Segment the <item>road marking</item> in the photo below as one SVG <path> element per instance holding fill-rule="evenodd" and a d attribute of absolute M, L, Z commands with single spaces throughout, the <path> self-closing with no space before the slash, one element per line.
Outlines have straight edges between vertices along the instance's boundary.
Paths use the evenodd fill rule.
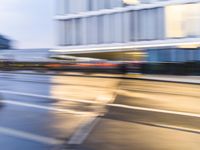
<path fill-rule="evenodd" d="M 73 135 L 69 140 L 68 143 L 70 145 L 79 145 L 83 143 L 87 138 L 98 122 L 99 122 L 100 118 L 99 118 L 97 116 L 89 118 L 89 121 L 81 126 L 80 127 Z"/>
<path fill-rule="evenodd" d="M 79 128 L 73 135 L 69 140 L 67 144 L 72 145 L 79 145 L 83 143 L 84 143 L 84 142 L 88 137 L 94 128 L 98 123 L 100 120 L 100 116 L 104 116 L 105 112 L 106 111 L 101 111 L 97 113 L 99 114 L 95 116 L 91 116 L 87 122 L 81 126 Z M 116 98 L 116 94 L 114 93 L 111 97 L 110 95 L 108 96 L 102 95 L 98 97 L 97 97 L 96 101 L 100 101 L 101 105 L 99 106 L 103 108 L 100 109 L 104 109 L 107 105 L 108 103 L 112 103 L 115 99 Z M 104 104 L 101 103 L 103 102 Z"/>
<path fill-rule="evenodd" d="M 132 106 L 120 104 L 107 104 L 107 106 L 122 108 L 137 110 L 148 111 L 152 112 L 167 113 L 165 114 L 180 115 L 184 116 L 195 117 L 200 118 L 200 114 L 189 113 L 185 112 L 181 112 L 175 111 L 165 110 L 150 108 L 142 107 Z"/>
<path fill-rule="evenodd" d="M 92 116 L 92 113 L 90 112 L 85 112 L 75 111 L 67 109 L 56 108 L 54 107 L 48 106 L 44 106 L 28 103 L 20 102 L 9 100 L 2 100 L 1 102 L 8 104 L 20 106 L 27 107 L 35 108 L 40 109 L 54 111 L 62 112 L 71 114 L 80 115 L 87 115 L 91 116 L 90 115 Z"/>
<path fill-rule="evenodd" d="M 2 134 L 12 136 L 23 139 L 32 141 L 46 144 L 55 145 L 62 144 L 63 142 L 63 141 L 52 138 L 42 136 L 26 132 L 22 131 L 20 131 L 13 129 L 2 127 L 0 127 L 0 134 Z"/>
<path fill-rule="evenodd" d="M 176 130 L 187 132 L 190 132 L 200 134 L 200 130 L 196 129 L 189 128 L 177 126 L 170 125 L 158 124 L 151 124 L 154 126 L 158 127 L 171 129 Z"/>
<path fill-rule="evenodd" d="M 120 104 L 105 104 L 105 106 L 116 107 L 129 109 L 138 110 L 154 112 L 164 113 L 176 115 L 180 115 L 184 116 L 195 117 L 200 118 L 200 114 L 196 114 L 192 113 L 182 112 L 166 110 L 152 108 L 142 107 L 132 106 Z M 40 95 L 28 93 L 24 93 L 20 92 L 10 91 L 0 90 L 0 93 L 6 93 L 10 94 L 26 96 L 42 98 L 53 99 L 63 100 L 68 101 L 84 103 L 91 104 L 102 104 L 97 101 L 83 100 L 75 99 L 71 99 L 59 98 L 50 96 Z"/>
<path fill-rule="evenodd" d="M 70 99 L 62 98 L 51 96 L 41 95 L 30 93 L 19 92 L 13 91 L 0 90 L 0 93 L 4 93 L 8 94 L 19 95 L 24 96 L 35 97 L 49 99 L 53 99 L 62 100 L 76 102 L 84 103 L 89 104 L 99 104 L 99 102 L 95 101 L 88 100 Z"/>

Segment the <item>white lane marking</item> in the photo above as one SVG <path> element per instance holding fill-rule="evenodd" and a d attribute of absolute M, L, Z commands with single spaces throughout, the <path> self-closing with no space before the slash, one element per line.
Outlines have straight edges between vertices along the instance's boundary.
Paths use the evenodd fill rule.
<path fill-rule="evenodd" d="M 62 112 L 71 114 L 80 115 L 91 115 L 92 117 L 92 113 L 88 112 L 72 111 L 74 110 L 65 109 L 57 108 L 49 106 L 44 106 L 28 103 L 20 102 L 9 100 L 2 100 L 1 102 L 8 104 L 15 105 L 19 106 L 28 107 L 34 108 L 47 110 L 54 111 Z"/>
<path fill-rule="evenodd" d="M 183 131 L 197 133 L 199 134 L 200 132 L 200 130 L 196 129 L 189 128 L 177 126 L 170 125 L 158 124 L 151 124 L 158 127 L 166 128 L 170 129 Z"/>
<path fill-rule="evenodd" d="M 178 115 L 194 117 L 200 118 L 200 114 L 196 114 L 192 113 L 182 112 L 166 110 L 158 109 L 143 107 L 132 106 L 120 104 L 105 104 L 105 106 L 107 106 L 123 108 L 138 110 L 148 111 L 155 112 L 171 114 Z M 63 100 L 68 101 L 84 103 L 91 104 L 100 104 L 100 103 L 96 101 L 84 100 L 74 99 L 70 99 L 58 98 L 50 96 L 40 95 L 28 93 L 24 93 L 20 92 L 10 91 L 0 90 L 0 94 L 2 91 L 2 93 L 6 93 L 10 94 L 26 96 L 42 98 L 53 99 Z"/>
<path fill-rule="evenodd" d="M 4 93 L 8 94 L 19 95 L 23 96 L 36 97 L 41 98 L 52 99 L 63 100 L 67 101 L 78 102 L 90 104 L 97 104 L 100 102 L 87 100 L 72 99 L 61 98 L 52 96 L 41 95 L 29 93 L 20 92 L 12 91 L 0 90 L 0 93 Z"/>
<path fill-rule="evenodd" d="M 20 131 L 13 129 L 2 127 L 0 127 L 0 134 L 2 134 L 12 136 L 23 139 L 32 141 L 46 144 L 55 145 L 62 144 L 63 142 L 63 141 L 52 138 L 42 136 L 26 132 L 22 131 Z"/>
<path fill-rule="evenodd" d="M 180 115 L 184 116 L 195 117 L 200 118 L 200 114 L 198 114 L 183 112 L 174 111 L 166 110 L 159 109 L 149 108 L 143 107 L 131 106 L 120 104 L 107 104 L 107 106 L 122 108 L 137 110 L 148 111 L 152 112 L 167 113 L 165 114 Z"/>
<path fill-rule="evenodd" d="M 99 122 L 100 118 L 99 118 L 96 116 L 94 117 L 89 118 L 89 121 L 81 126 L 80 127 L 73 135 L 70 139 L 69 138 L 68 144 L 73 145 L 73 144 L 75 145 L 79 145 L 83 143 L 87 138 L 98 122 Z"/>

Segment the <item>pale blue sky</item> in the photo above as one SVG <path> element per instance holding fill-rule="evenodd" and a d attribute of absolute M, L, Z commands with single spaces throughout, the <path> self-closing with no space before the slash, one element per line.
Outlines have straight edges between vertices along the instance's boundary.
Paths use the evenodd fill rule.
<path fill-rule="evenodd" d="M 17 41 L 15 45 L 19 48 L 46 48 L 53 47 L 55 42 L 55 32 L 54 25 L 53 16 L 55 12 L 54 6 L 55 0 L 0 0 L 1 1 L 0 8 L 0 34 L 2 34 L 8 36 L 13 39 Z"/>

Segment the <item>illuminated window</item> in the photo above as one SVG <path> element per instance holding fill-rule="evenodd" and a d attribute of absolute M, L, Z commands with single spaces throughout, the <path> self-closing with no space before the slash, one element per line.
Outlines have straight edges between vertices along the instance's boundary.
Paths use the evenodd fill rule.
<path fill-rule="evenodd" d="M 200 34 L 200 27 L 199 29 L 200 23 L 200 4 L 198 3 L 194 3 L 196 4 L 191 4 L 177 5 L 167 6 L 165 10 L 166 18 L 166 37 L 171 38 L 185 37 L 192 36 L 199 36 Z"/>

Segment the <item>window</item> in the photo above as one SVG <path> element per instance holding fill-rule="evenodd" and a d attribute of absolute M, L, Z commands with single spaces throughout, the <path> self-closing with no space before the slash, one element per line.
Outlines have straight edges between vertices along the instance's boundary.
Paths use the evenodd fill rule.
<path fill-rule="evenodd" d="M 158 55 L 157 50 L 152 49 L 148 49 L 150 50 L 147 50 L 148 54 L 148 56 L 147 60 L 150 62 L 157 62 L 158 60 Z"/>
<path fill-rule="evenodd" d="M 104 3 L 104 8 L 107 9 L 111 8 L 111 1 L 110 0 L 106 0 Z"/>
<path fill-rule="evenodd" d="M 122 7 L 123 5 L 123 1 L 121 0 L 109 0 L 110 2 L 111 8 L 118 7 Z"/>
<path fill-rule="evenodd" d="M 121 19 L 123 19 L 122 23 L 123 33 L 123 42 L 129 42 L 130 40 L 130 24 L 131 26 L 130 20 L 131 12 L 127 12 L 123 13 L 123 18 Z"/>
<path fill-rule="evenodd" d="M 57 22 L 58 30 L 58 43 L 61 47 L 62 46 L 66 44 L 65 41 L 66 43 L 65 39 L 66 41 L 65 28 L 65 22 L 63 21 L 59 21 Z"/>
<path fill-rule="evenodd" d="M 181 49 L 177 49 L 176 52 L 176 62 L 183 62 L 187 61 L 188 57 L 187 59 L 187 51 Z"/>
<path fill-rule="evenodd" d="M 92 6 L 93 0 L 88 0 L 88 10 L 91 11 L 92 10 Z"/>
<path fill-rule="evenodd" d="M 131 41 L 149 40 L 162 39 L 164 38 L 164 32 L 165 34 L 164 27 L 164 13 L 163 8 L 155 8 L 151 9 L 147 9 L 135 11 L 130 11 L 129 19 L 130 23 L 129 21 L 130 26 L 128 27 L 130 30 L 130 37 Z"/>
<path fill-rule="evenodd" d="M 98 3 L 98 9 L 105 9 L 105 3 L 109 0 L 99 0 Z"/>
<path fill-rule="evenodd" d="M 98 6 L 99 0 L 91 0 L 91 4 L 92 8 L 91 10 L 95 11 L 98 10 Z"/>
<path fill-rule="evenodd" d="M 123 40 L 123 31 L 122 18 L 122 14 L 121 13 L 118 13 L 114 14 L 114 24 L 115 28 L 114 37 L 115 37 L 114 41 L 118 43 L 121 43 Z"/>
<path fill-rule="evenodd" d="M 104 35 L 103 40 L 104 38 L 104 43 L 111 43 L 111 26 L 110 15 L 104 15 Z"/>
<path fill-rule="evenodd" d="M 200 27 L 199 29 L 200 23 L 200 4 L 198 3 L 193 3 L 195 4 L 190 4 L 174 5 L 168 6 L 165 8 L 166 26 L 166 36 L 169 38 L 189 37 L 193 37 L 200 36 Z"/>
<path fill-rule="evenodd" d="M 111 43 L 115 43 L 116 42 L 115 40 L 116 36 L 115 38 L 115 33 L 117 29 L 117 26 L 115 22 L 115 14 L 111 14 L 110 16 L 109 14 L 110 20 L 110 41 Z"/>
<path fill-rule="evenodd" d="M 82 35 L 83 35 L 81 23 L 81 18 L 77 18 L 75 22 L 75 27 L 76 25 L 75 29 L 76 27 L 76 43 L 77 45 L 81 45 L 82 43 Z"/>
<path fill-rule="evenodd" d="M 97 34 L 98 38 L 98 43 L 101 44 L 104 42 L 104 16 L 102 15 L 100 16 L 98 16 L 97 20 L 98 18 L 97 22 L 98 20 L 98 36 Z"/>
<path fill-rule="evenodd" d="M 57 0 L 57 1 L 56 5 L 57 4 L 56 8 L 57 6 L 56 10 L 57 14 L 64 14 L 65 12 L 65 4 L 66 0 Z"/>
<path fill-rule="evenodd" d="M 130 37 L 131 41 L 137 41 L 138 39 L 138 11 L 131 11 L 130 14 L 131 12 L 130 17 Z"/>
<path fill-rule="evenodd" d="M 65 23 L 65 30 L 63 32 L 65 31 L 65 44 L 68 45 L 72 45 L 73 43 L 73 37 L 72 39 L 73 35 L 73 31 L 72 24 L 73 26 L 72 20 L 66 20 Z"/>
<path fill-rule="evenodd" d="M 88 17 L 87 20 L 87 43 L 90 44 L 96 44 L 97 42 L 97 20 L 96 16 L 94 17 Z"/>
<path fill-rule="evenodd" d="M 147 26 L 147 17 L 146 19 L 147 15 L 147 10 L 139 10 L 138 15 L 139 15 L 138 20 L 139 25 L 138 26 L 138 36 L 139 40 L 146 40 L 147 38 L 147 29 L 148 31 Z"/>

